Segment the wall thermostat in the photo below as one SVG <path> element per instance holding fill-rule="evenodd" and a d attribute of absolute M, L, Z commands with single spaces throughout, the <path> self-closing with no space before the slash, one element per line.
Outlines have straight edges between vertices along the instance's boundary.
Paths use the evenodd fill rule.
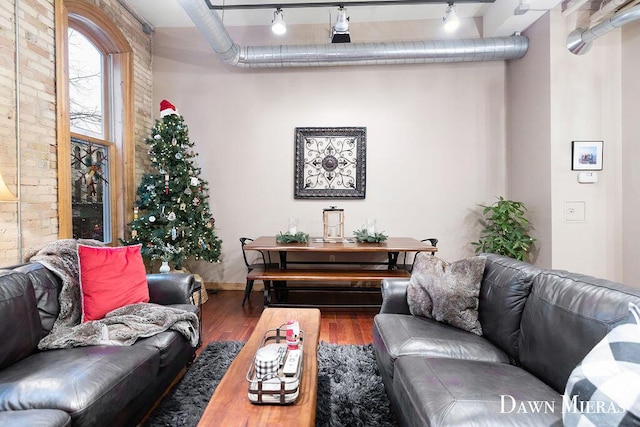
<path fill-rule="evenodd" d="M 595 183 L 598 181 L 598 177 L 597 172 L 582 172 L 578 173 L 578 182 L 581 183 Z"/>

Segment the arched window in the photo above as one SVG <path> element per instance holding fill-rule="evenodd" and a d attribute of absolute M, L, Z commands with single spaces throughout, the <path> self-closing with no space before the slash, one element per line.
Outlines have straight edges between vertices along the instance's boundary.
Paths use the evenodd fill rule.
<path fill-rule="evenodd" d="M 117 242 L 117 237 L 123 237 L 125 209 L 132 209 L 134 172 L 132 49 L 120 30 L 98 7 L 81 0 L 56 0 L 56 20 L 58 129 L 59 237 L 92 238 L 109 243 Z"/>

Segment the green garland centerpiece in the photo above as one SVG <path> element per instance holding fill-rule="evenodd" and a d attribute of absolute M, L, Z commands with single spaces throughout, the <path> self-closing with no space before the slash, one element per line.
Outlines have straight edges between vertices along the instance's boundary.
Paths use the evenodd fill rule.
<path fill-rule="evenodd" d="M 294 234 L 288 233 L 290 232 L 284 233 L 281 232 L 276 235 L 276 242 L 281 244 L 294 243 L 307 243 L 309 238 L 309 234 L 302 232 L 298 232 Z"/>
<path fill-rule="evenodd" d="M 353 233 L 357 241 L 363 243 L 378 243 L 383 242 L 387 240 L 388 236 L 380 232 L 376 232 L 371 234 L 364 228 L 359 230 L 355 230 Z"/>

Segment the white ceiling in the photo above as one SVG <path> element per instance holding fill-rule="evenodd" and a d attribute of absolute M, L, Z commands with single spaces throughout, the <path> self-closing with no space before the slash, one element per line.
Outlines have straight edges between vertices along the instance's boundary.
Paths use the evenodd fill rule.
<path fill-rule="evenodd" d="M 485 37 L 511 35 L 515 32 L 524 30 L 547 11 L 559 4 L 560 0 L 496 0 L 495 3 L 471 3 L 455 5 L 460 18 L 482 17 Z M 364 6 L 348 6 L 349 0 L 344 0 L 351 23 L 358 22 L 398 21 L 433 19 L 441 19 L 446 8 L 446 3 L 421 5 Z M 189 27 L 194 25 L 177 0 L 119 0 L 123 3 L 127 3 L 155 28 L 164 27 Z M 283 7 L 285 19 L 288 25 L 305 24 L 319 24 L 330 23 L 330 17 L 335 19 L 336 8 L 289 8 Z M 273 9 L 261 9 L 257 10 L 228 10 L 224 12 L 218 11 L 226 26 L 268 25 L 273 17 Z M 260 3 L 255 0 L 212 0 L 212 4 L 234 4 Z M 515 15 L 514 10 L 523 3 L 528 4 L 530 11 L 521 15 Z M 262 3 L 272 3 L 284 4 L 310 0 L 268 0 Z"/>

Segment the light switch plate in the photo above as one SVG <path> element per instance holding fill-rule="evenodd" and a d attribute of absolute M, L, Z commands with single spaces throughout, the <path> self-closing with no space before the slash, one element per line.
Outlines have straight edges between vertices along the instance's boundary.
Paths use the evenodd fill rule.
<path fill-rule="evenodd" d="M 565 221 L 572 222 L 582 222 L 586 221 L 585 208 L 586 202 L 582 201 L 566 201 L 564 210 L 565 214 Z"/>

